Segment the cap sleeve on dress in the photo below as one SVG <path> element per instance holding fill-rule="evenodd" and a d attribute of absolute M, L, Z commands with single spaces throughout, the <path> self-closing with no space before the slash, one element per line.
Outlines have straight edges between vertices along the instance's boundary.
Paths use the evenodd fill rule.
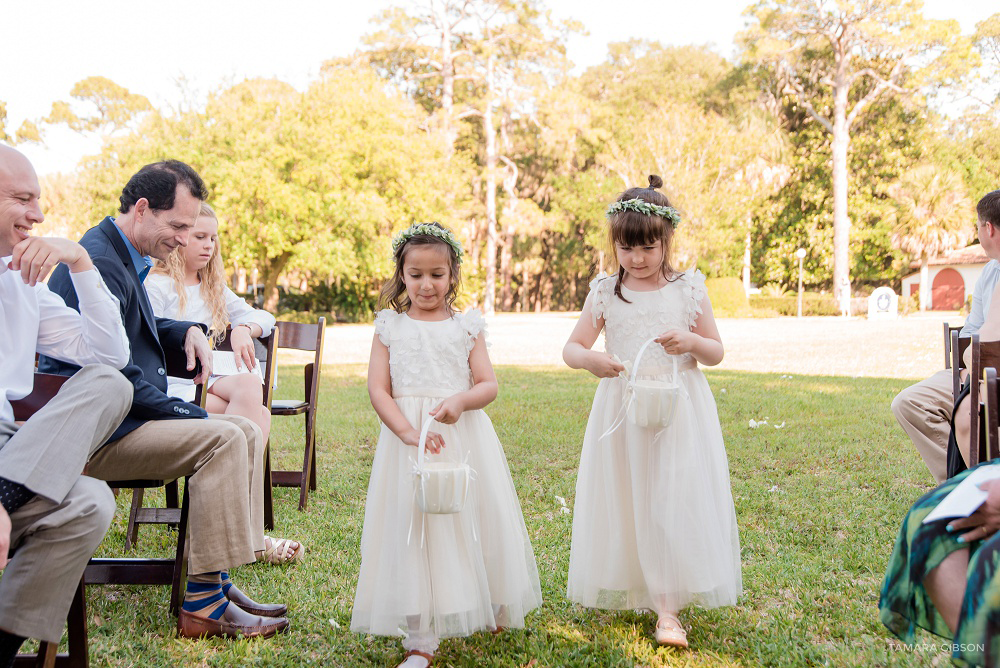
<path fill-rule="evenodd" d="M 685 308 L 686 321 L 689 328 L 694 327 L 698 318 L 703 312 L 701 304 L 707 296 L 707 292 L 704 274 L 699 270 L 693 268 L 684 272 L 683 277 L 687 291 L 687 296 Z"/>
<path fill-rule="evenodd" d="M 614 294 L 614 286 L 617 278 L 602 272 L 590 283 L 590 293 L 587 298 L 591 301 L 591 310 L 593 322 L 593 326 L 597 327 L 597 320 L 604 318 L 609 303 Z"/>
<path fill-rule="evenodd" d="M 377 313 L 374 321 L 375 331 L 382 343 L 388 347 L 390 342 L 392 328 L 400 314 L 391 309 L 383 309 Z"/>
<path fill-rule="evenodd" d="M 466 333 L 466 344 L 467 352 L 471 352 L 476 340 L 480 334 L 486 335 L 486 321 L 482 313 L 479 309 L 471 309 L 465 313 L 460 315 L 460 322 L 464 332 Z"/>

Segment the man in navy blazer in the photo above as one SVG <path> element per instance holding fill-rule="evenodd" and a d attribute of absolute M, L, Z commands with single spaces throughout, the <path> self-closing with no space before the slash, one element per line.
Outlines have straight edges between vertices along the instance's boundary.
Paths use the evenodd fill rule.
<path fill-rule="evenodd" d="M 122 192 L 118 217 L 108 217 L 85 233 L 79 243 L 87 250 L 109 289 L 119 299 L 122 318 L 132 347 L 130 362 L 122 371 L 135 387 L 131 411 L 109 440 L 88 462 L 88 475 L 105 480 L 144 479 L 172 479 L 188 476 L 190 545 L 188 586 L 179 618 L 179 629 L 182 636 L 270 636 L 288 628 L 285 605 L 256 603 L 234 586 L 228 576 L 228 568 L 255 561 L 255 534 L 263 535 L 262 509 L 252 513 L 248 487 L 256 458 L 262 458 L 264 445 L 259 427 L 241 416 L 209 416 L 198 406 L 167 395 L 167 356 L 182 356 L 189 372 L 201 364 L 196 383 L 211 374 L 211 350 L 202 324 L 155 317 L 142 283 L 151 266 L 151 256 L 164 261 L 175 247 L 184 246 L 206 194 L 204 183 L 192 167 L 175 160 L 146 165 L 129 180 Z M 79 309 L 76 293 L 66 271 L 55 270 L 48 285 L 72 307 Z M 77 368 L 51 358 L 41 358 L 40 370 L 72 375 Z"/>

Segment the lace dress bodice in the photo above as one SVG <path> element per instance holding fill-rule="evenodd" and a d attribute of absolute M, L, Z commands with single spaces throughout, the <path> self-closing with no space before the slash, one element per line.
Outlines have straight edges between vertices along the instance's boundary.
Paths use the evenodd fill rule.
<path fill-rule="evenodd" d="M 706 295 L 705 278 L 700 271 L 692 269 L 684 272 L 659 290 L 640 292 L 622 286 L 622 295 L 632 303 L 624 302 L 613 293 L 618 276 L 598 276 L 591 284 L 590 297 L 594 327 L 598 326 L 600 318 L 604 320 L 605 344 L 606 352 L 615 355 L 622 361 L 634 361 L 640 348 L 645 341 L 672 329 L 691 330 L 702 311 L 701 304 Z M 651 345 L 642 356 L 640 373 L 657 373 L 671 364 L 669 357 L 660 346 Z M 679 366 L 690 366 L 696 363 L 690 354 L 678 356 Z"/>
<path fill-rule="evenodd" d="M 480 311 L 475 310 L 455 315 L 448 320 L 431 322 L 414 320 L 406 314 L 384 309 L 376 315 L 375 328 L 381 342 L 389 348 L 389 364 L 393 396 L 436 396 L 445 397 L 470 389 L 474 383 L 468 359 L 477 337 L 485 330 L 486 323 Z"/>

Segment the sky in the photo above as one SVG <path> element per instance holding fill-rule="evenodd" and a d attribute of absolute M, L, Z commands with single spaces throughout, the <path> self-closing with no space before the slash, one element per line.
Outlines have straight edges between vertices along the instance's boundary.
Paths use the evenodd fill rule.
<path fill-rule="evenodd" d="M 199 100 L 222 85 L 253 77 L 277 77 L 303 90 L 317 76 L 324 60 L 348 55 L 361 46 L 361 37 L 374 29 L 369 19 L 388 6 L 405 4 L 404 0 L 265 0 L 176 0 L 170 4 L 128 0 L 0 0 L 4 18 L 4 34 L 0 39 L 0 99 L 7 103 L 8 132 L 16 130 L 22 120 L 44 118 L 55 100 L 67 100 L 73 84 L 89 76 L 103 76 L 151 100 L 158 107 L 176 106 L 193 92 Z M 578 71 L 605 60 L 608 44 L 633 38 L 650 39 L 673 45 L 691 44 L 706 45 L 729 59 L 735 57 L 734 36 L 745 26 L 742 14 L 751 0 L 544 0 L 556 19 L 572 18 L 581 22 L 589 34 L 572 36 L 566 48 Z M 100 149 L 96 137 L 85 138 L 63 127 L 47 128 L 44 146 L 20 145 L 40 174 L 72 170 L 82 156 Z M 929 17 L 959 19 L 963 32 L 970 33 L 978 22 L 998 11 L 997 0 L 925 0 L 924 14 Z"/>

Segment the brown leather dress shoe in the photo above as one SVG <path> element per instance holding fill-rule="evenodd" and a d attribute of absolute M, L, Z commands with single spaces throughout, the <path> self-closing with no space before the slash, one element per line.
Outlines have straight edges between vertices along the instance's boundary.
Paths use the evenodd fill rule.
<path fill-rule="evenodd" d="M 273 604 L 259 603 L 252 600 L 243 592 L 234 585 L 226 591 L 226 596 L 229 601 L 236 604 L 243 610 L 249 613 L 263 617 L 274 618 L 281 617 L 285 615 L 287 611 L 287 605 L 283 604 Z"/>
<path fill-rule="evenodd" d="M 181 637 L 196 638 L 221 636 L 230 638 L 253 637 L 267 638 L 288 629 L 289 623 L 286 618 L 265 618 L 247 613 L 234 604 L 227 606 L 225 613 L 217 620 L 198 616 L 182 609 L 179 614 L 178 623 L 178 632 Z"/>

